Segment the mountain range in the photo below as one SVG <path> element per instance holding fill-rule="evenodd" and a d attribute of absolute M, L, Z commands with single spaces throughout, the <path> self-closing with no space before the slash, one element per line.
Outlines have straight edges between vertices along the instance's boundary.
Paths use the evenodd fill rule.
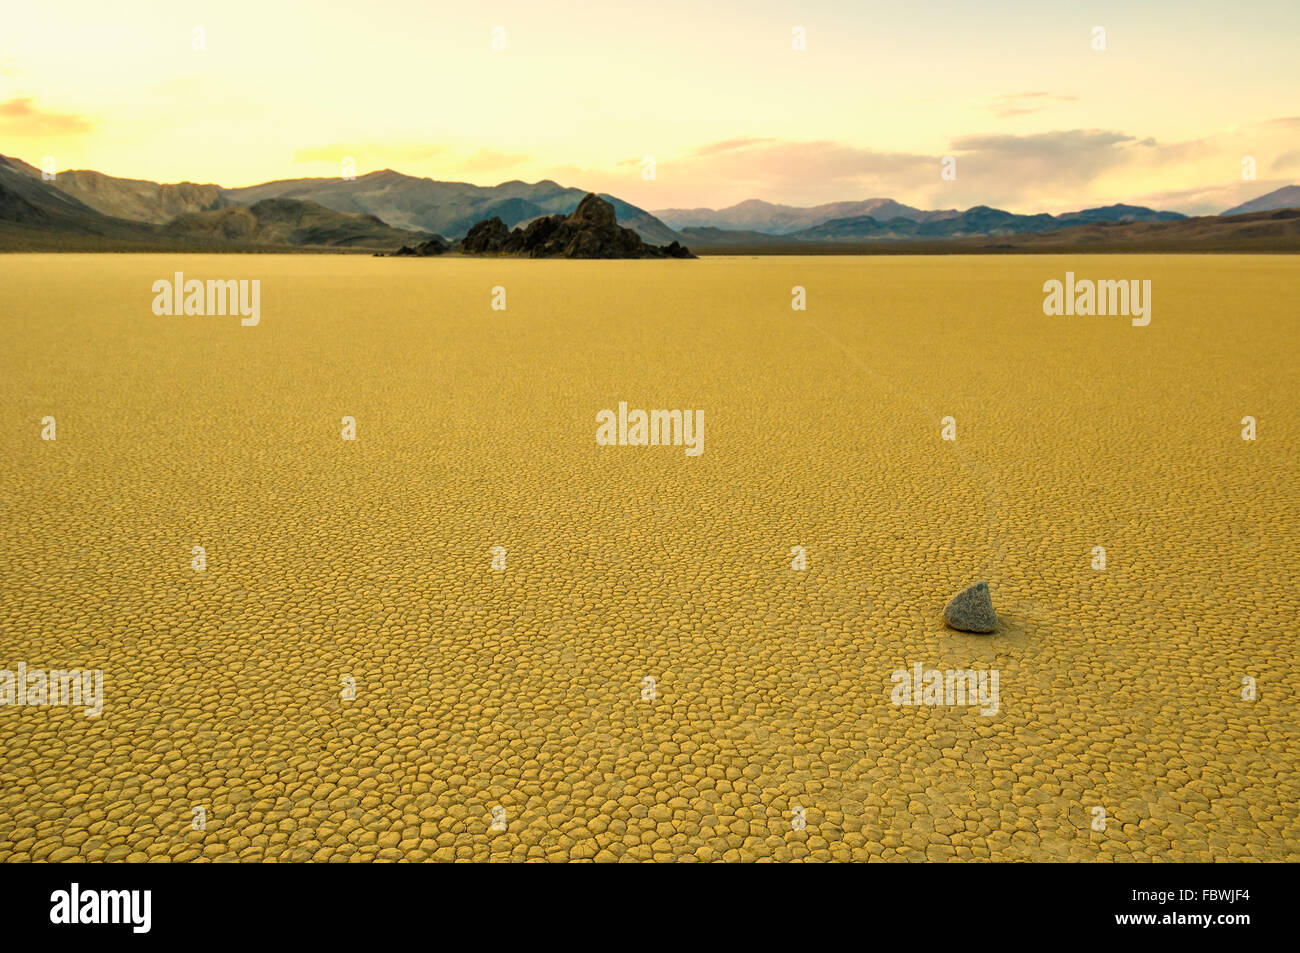
<path fill-rule="evenodd" d="M 804 208 L 750 200 L 722 209 L 661 209 L 652 213 L 666 225 L 681 232 L 696 245 L 738 244 L 744 233 L 758 244 L 771 244 L 758 236 L 774 236 L 807 242 L 937 239 L 1036 233 L 1102 222 L 1170 222 L 1187 218 L 1180 213 L 1155 210 L 1140 206 L 1118 204 L 1053 215 L 1043 214 L 1021 215 L 980 205 L 966 210 L 923 210 L 881 197 L 854 202 L 839 202 Z M 1300 186 L 1290 185 L 1223 212 L 1225 216 L 1287 208 L 1300 207 Z"/>
<path fill-rule="evenodd" d="M 279 180 L 241 188 L 186 182 L 171 184 L 115 177 L 91 170 L 62 171 L 49 180 L 28 163 L 0 155 L 0 249 L 94 250 L 120 246 L 138 249 L 173 248 L 388 250 L 463 237 L 479 222 L 498 217 L 507 228 L 524 227 L 545 216 L 571 215 L 588 192 L 546 180 L 535 183 L 513 181 L 490 187 L 410 176 L 389 169 L 351 178 L 315 178 Z M 923 243 L 1050 233 L 1096 224 L 1131 225 L 1170 223 L 1186 219 L 1182 214 L 1120 204 L 1055 215 L 1022 215 L 981 205 L 968 209 L 922 210 L 883 197 L 804 208 L 752 200 L 723 209 L 669 209 L 652 213 L 608 194 L 601 194 L 614 208 L 618 225 L 630 229 L 648 243 L 665 247 L 675 241 L 697 249 L 791 247 L 880 243 Z M 1300 206 L 1300 186 L 1290 185 L 1224 212 L 1226 217 Z"/>
<path fill-rule="evenodd" d="M 858 203 L 838 203 L 801 210 L 754 201 L 705 215 L 709 210 L 693 210 L 681 216 L 674 210 L 656 213 L 675 226 L 695 245 L 736 244 L 738 230 L 802 242 L 853 242 L 887 240 L 917 240 L 1022 234 L 1056 230 L 1096 222 L 1140 222 L 1175 221 L 1187 217 L 1175 212 L 1163 212 L 1132 205 L 1113 205 L 1057 215 L 1040 214 L 1021 215 L 981 205 L 960 212 L 956 210 L 920 210 L 885 199 L 873 199 Z M 873 209 L 870 213 L 843 215 L 836 214 L 852 207 Z M 814 223 L 791 229 L 795 221 Z M 691 223 L 699 221 L 710 222 L 702 227 Z"/>
<path fill-rule="evenodd" d="M 928 255 L 943 254 L 1118 253 L 1252 253 L 1300 253 L 1300 208 L 1293 207 L 1240 214 L 1181 218 L 1171 221 L 1101 221 L 1038 232 L 935 238 L 902 238 L 895 240 L 844 240 L 833 242 L 800 241 L 789 237 L 711 230 L 724 236 L 708 245 L 691 237 L 691 246 L 705 250 L 705 254 L 792 255 L 849 254 L 857 255 L 880 254 Z M 686 228 L 687 235 L 710 230 Z M 742 235 L 741 240 L 729 241 L 725 235 Z"/>
<path fill-rule="evenodd" d="M 63 171 L 47 182 L 36 167 L 15 158 L 0 156 L 0 186 L 63 214 L 49 219 L 46 224 L 78 234 L 97 234 L 107 239 L 148 241 L 164 237 L 265 242 L 285 237 L 280 216 L 315 219 L 314 230 L 296 234 L 294 244 L 387 248 L 425 241 L 434 235 L 453 239 L 463 237 L 475 223 L 497 216 L 509 227 L 522 226 L 547 215 L 572 213 L 588 192 L 546 180 L 538 183 L 508 182 L 492 187 L 414 177 L 386 169 L 352 179 L 328 178 L 281 180 L 232 190 L 213 184 L 166 184 L 110 176 L 92 170 Z M 619 225 L 633 229 L 645 242 L 666 246 L 682 237 L 649 213 L 614 196 L 601 195 L 614 206 Z M 256 227 L 235 209 L 258 209 L 263 217 L 276 216 L 275 228 Z M 367 217 L 389 231 L 367 231 L 348 219 L 329 219 L 328 213 Z M 126 223 L 166 226 L 163 233 L 127 227 Z M 285 202 L 303 202 L 313 207 L 292 214 Z M 39 220 L 28 213 L 26 223 L 32 227 Z M 269 199 L 280 200 L 278 207 L 262 204 Z M 0 204 L 0 226 L 6 219 Z"/>
<path fill-rule="evenodd" d="M 1136 222 L 1175 221 L 1187 217 L 1175 212 L 1160 212 L 1138 206 L 1114 205 L 1053 216 L 1048 214 L 1020 215 L 981 205 L 950 216 L 926 219 L 899 217 L 883 220 L 867 215 L 833 219 L 816 226 L 791 233 L 788 237 L 804 241 L 844 241 L 955 238 L 1021 234 L 1052 231 L 1095 222 Z"/>
<path fill-rule="evenodd" d="M 319 178 L 275 181 L 249 187 L 223 190 L 223 198 L 238 205 L 266 198 L 309 200 L 339 212 L 374 214 L 393 227 L 435 232 L 449 238 L 461 238 L 477 223 L 497 216 L 511 229 L 546 215 L 573 213 L 588 191 L 578 188 L 566 188 L 548 179 L 532 184 L 515 180 L 491 187 L 413 177 L 391 170 L 384 170 L 363 175 L 353 180 Z M 608 194 L 599 195 L 614 206 L 618 223 L 635 231 L 646 242 L 666 245 L 681 237 L 650 213 Z"/>
<path fill-rule="evenodd" d="M 665 209 L 653 212 L 655 216 L 674 229 L 705 228 L 759 232 L 771 235 L 788 235 L 835 220 L 867 215 L 881 222 L 899 218 L 920 222 L 956 217 L 959 213 L 957 209 L 926 211 L 902 204 L 889 199 L 877 198 L 868 200 L 838 202 L 809 207 L 799 207 L 775 204 L 756 199 L 748 200 L 721 210 L 704 208 L 688 209 Z"/>
<path fill-rule="evenodd" d="M 1288 185 L 1220 213 L 1223 217 L 1289 208 L 1300 208 L 1300 185 Z"/>
<path fill-rule="evenodd" d="M 281 250 L 297 248 L 373 250 L 395 248 L 435 237 L 428 233 L 393 228 L 373 215 L 340 213 L 313 202 L 286 200 L 262 200 L 245 207 L 233 205 L 215 187 L 183 183 L 176 186 L 115 178 L 95 173 L 60 173 L 52 183 L 44 179 L 39 170 L 19 160 L 0 156 L 0 249 L 45 251 L 158 250 Z"/>

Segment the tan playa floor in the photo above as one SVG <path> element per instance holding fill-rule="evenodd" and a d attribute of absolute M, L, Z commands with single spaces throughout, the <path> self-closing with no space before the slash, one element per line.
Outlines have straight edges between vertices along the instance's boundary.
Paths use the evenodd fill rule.
<path fill-rule="evenodd" d="M 0 859 L 1063 859 L 1086 860 L 1300 859 L 1297 711 L 1298 525 L 1297 322 L 1300 264 L 1294 257 L 739 258 L 627 263 L 245 256 L 9 256 L 0 259 L 0 667 L 104 669 L 103 716 L 57 707 L 0 707 Z M 1121 317 L 1044 317 L 1042 283 L 1069 269 L 1081 277 L 1151 279 L 1152 324 L 1139 329 Z M 154 317 L 152 283 L 180 269 L 189 277 L 261 279 L 261 326 L 244 329 L 236 317 Z M 706 450 L 596 446 L 595 414 L 623 399 L 633 407 L 703 409 Z M 892 671 L 922 666 L 1000 671 L 1000 711 L 891 705 Z M 938 615 L 949 595 L 987 578 L 1004 626 L 990 638 L 948 631 Z M 791 311 L 791 286 L 807 288 L 808 312 Z M 357 418 L 358 441 L 340 440 L 342 416 Z M 957 442 L 940 441 L 942 416 L 956 418 Z M 508 311 L 490 310 L 492 287 L 507 288 Z M 43 416 L 57 417 L 57 441 L 39 439 Z M 192 546 L 207 547 L 207 571 L 190 569 Z M 1258 419 L 1258 440 L 1241 440 L 1242 416 Z M 794 545 L 807 547 L 807 571 L 790 569 Z M 490 571 L 495 545 L 507 549 L 506 571 Z"/>

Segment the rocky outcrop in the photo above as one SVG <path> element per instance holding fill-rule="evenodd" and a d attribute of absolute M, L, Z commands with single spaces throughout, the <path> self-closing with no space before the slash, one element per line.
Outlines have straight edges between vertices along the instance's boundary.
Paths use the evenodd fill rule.
<path fill-rule="evenodd" d="M 992 605 L 990 592 L 987 583 L 980 581 L 956 595 L 949 603 L 942 614 L 947 625 L 957 630 L 981 634 L 987 634 L 995 631 L 999 621 Z"/>
<path fill-rule="evenodd" d="M 405 245 L 396 251 L 391 253 L 390 257 L 428 257 L 441 255 L 450 250 L 452 246 L 444 239 L 439 236 L 435 236 L 429 240 L 412 246 Z"/>
<path fill-rule="evenodd" d="M 568 222 L 573 225 L 594 228 L 606 228 L 616 226 L 616 214 L 613 205 L 593 193 L 588 193 L 580 202 L 576 209 L 568 218 Z"/>
<path fill-rule="evenodd" d="M 663 247 L 646 244 L 635 231 L 617 225 L 614 205 L 590 192 L 570 215 L 555 215 L 538 218 L 511 232 L 498 216 L 473 225 L 460 245 L 465 254 L 491 254 L 524 256 L 537 258 L 616 259 L 647 258 L 695 258 L 689 250 L 676 241 Z"/>
<path fill-rule="evenodd" d="M 476 224 L 471 228 L 461 243 L 462 250 L 468 254 L 487 254 L 500 252 L 503 244 L 510 236 L 510 230 L 499 217 L 493 217 Z"/>

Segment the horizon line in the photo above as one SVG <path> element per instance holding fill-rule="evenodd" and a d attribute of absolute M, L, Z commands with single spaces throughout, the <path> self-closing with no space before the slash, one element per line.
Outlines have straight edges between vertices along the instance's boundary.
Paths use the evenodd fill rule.
<path fill-rule="evenodd" d="M 901 202 L 888 195 L 873 195 L 858 199 L 848 198 L 808 205 L 797 205 L 753 197 L 725 206 L 669 206 L 650 208 L 632 203 L 611 192 L 603 192 L 572 185 L 566 185 L 548 176 L 532 182 L 519 178 L 506 179 L 493 185 L 484 185 L 457 179 L 439 179 L 426 175 L 415 175 L 386 166 L 359 174 L 350 179 L 342 176 L 295 176 L 265 179 L 246 185 L 227 186 L 217 182 L 203 182 L 186 178 L 170 182 L 115 174 L 92 168 L 72 168 L 55 171 L 54 175 L 89 173 L 125 181 L 146 182 L 161 186 L 174 185 L 214 186 L 224 192 L 233 192 L 285 182 L 355 181 L 388 173 L 412 180 L 490 190 L 513 184 L 532 186 L 551 184 L 563 189 L 616 198 L 620 201 L 654 215 L 664 212 L 725 211 L 750 203 L 761 203 L 769 206 L 807 211 L 831 205 L 875 201 L 887 201 L 919 212 L 941 212 L 954 211 L 960 214 L 976 209 L 985 208 L 1026 216 L 1045 214 L 1055 218 L 1072 213 L 1121 206 L 1129 206 L 1159 212 L 1169 212 L 1190 218 L 1218 216 L 1223 212 L 1209 213 L 1184 212 L 1173 208 L 1142 205 L 1130 200 L 1116 200 L 1108 203 L 1083 205 L 1063 212 L 1015 212 L 1010 209 L 981 202 L 965 207 L 925 208 Z M 1260 193 L 1254 198 L 1260 198 L 1285 188 L 1298 186 L 1298 182 L 1289 182 Z M 0 158 L 12 159 L 36 170 L 36 165 L 16 156 L 0 153 Z M 1280 180 L 1265 180 L 1260 184 L 1262 189 L 1271 182 Z"/>

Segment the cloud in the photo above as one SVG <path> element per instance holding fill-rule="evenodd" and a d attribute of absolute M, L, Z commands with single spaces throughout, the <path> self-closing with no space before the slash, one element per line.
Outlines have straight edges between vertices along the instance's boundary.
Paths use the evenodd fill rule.
<path fill-rule="evenodd" d="M 1078 102 L 1078 96 L 1059 94 L 1043 91 L 1005 94 L 993 98 L 984 108 L 991 110 L 1000 118 L 1031 114 L 1061 103 Z"/>
<path fill-rule="evenodd" d="M 927 207 L 1052 201 L 1064 195 L 1076 194 L 1107 171 L 1144 159 L 1158 149 L 1155 141 L 1108 130 L 1087 129 L 1056 131 L 1029 135 L 979 134 L 954 138 L 944 154 L 880 151 L 831 141 L 795 142 L 770 139 L 732 139 L 700 147 L 675 160 L 662 160 L 659 179 L 670 182 L 673 176 L 699 181 L 711 181 L 739 198 L 763 196 L 794 204 L 813 204 L 833 200 L 886 197 L 927 203 Z M 940 176 L 943 155 L 957 156 L 958 181 L 946 182 Z"/>
<path fill-rule="evenodd" d="M 1276 158 L 1270 167 L 1271 171 L 1278 172 L 1295 168 L 1300 168 L 1300 150 L 1293 150 L 1282 155 Z"/>
<path fill-rule="evenodd" d="M 770 137 L 759 138 L 755 137 L 741 137 L 714 143 L 699 147 L 691 151 L 688 155 L 695 157 L 714 155 L 726 152 L 730 152 L 776 141 Z"/>
<path fill-rule="evenodd" d="M 952 140 L 951 147 L 960 152 L 998 153 L 1007 156 L 1045 158 L 1059 158 L 1065 156 L 1089 155 L 1108 151 L 1118 145 L 1140 143 L 1135 137 L 1114 131 L 1102 130 L 1067 130 L 1025 135 L 991 134 L 962 136 Z M 1144 145 L 1153 145 L 1155 140 L 1148 139 L 1140 141 Z"/>
<path fill-rule="evenodd" d="M 499 152 L 486 148 L 481 148 L 477 152 L 453 166 L 457 170 L 470 173 L 487 172 L 513 167 L 529 160 L 530 156 L 526 154 L 506 153 Z"/>
<path fill-rule="evenodd" d="M 640 158 L 628 158 L 601 169 L 568 166 L 548 173 L 559 182 L 612 193 L 647 209 L 725 207 L 750 198 L 807 207 L 833 201 L 887 197 L 922 208 L 963 208 L 985 204 L 1018 212 L 1058 212 L 1122 201 L 1196 214 L 1213 213 L 1255 196 L 1248 194 L 1255 185 L 1239 182 L 1242 141 L 1234 131 L 1171 143 L 1111 129 L 1083 128 L 1016 134 L 981 132 L 959 136 L 931 154 L 870 149 L 834 141 L 799 141 L 737 136 L 689 148 L 676 155 L 657 156 L 657 177 L 648 183 L 640 177 Z M 1250 127 L 1268 138 L 1270 149 L 1261 141 L 1255 153 L 1272 161 L 1271 175 L 1285 174 L 1300 163 L 1290 130 L 1300 127 L 1300 117 L 1283 117 Z M 957 179 L 948 182 L 940 176 L 944 156 L 955 156 Z"/>
<path fill-rule="evenodd" d="M 52 136 L 79 135 L 90 131 L 94 124 L 79 115 L 45 112 L 32 105 L 32 98 L 13 98 L 0 104 L 0 128 L 7 134 L 19 136 Z"/>
<path fill-rule="evenodd" d="M 798 142 L 761 138 L 729 139 L 701 146 L 678 156 L 656 156 L 656 178 L 652 182 L 642 179 L 642 157 L 614 161 L 611 168 L 601 169 L 568 165 L 545 170 L 546 176 L 562 183 L 601 192 L 608 192 L 644 208 L 690 207 L 701 204 L 701 198 L 712 207 L 721 207 L 760 196 L 773 201 L 812 205 L 835 199 L 886 195 L 897 182 L 931 174 L 938 179 L 938 159 L 917 154 L 880 152 L 829 141 Z"/>
<path fill-rule="evenodd" d="M 900 182 L 926 175 L 938 176 L 939 158 L 912 153 L 879 151 L 828 141 L 796 142 L 771 139 L 729 140 L 697 149 L 680 159 L 660 163 L 660 178 L 677 176 L 714 182 L 736 195 L 736 201 L 760 195 L 780 195 L 784 201 L 819 203 L 829 192 L 844 197 L 885 195 Z"/>
<path fill-rule="evenodd" d="M 1108 130 L 1068 130 L 1027 135 L 983 134 L 958 137 L 942 153 L 932 154 L 875 150 L 832 141 L 793 141 L 764 138 L 734 138 L 700 146 L 676 157 L 658 157 L 656 181 L 645 183 L 637 172 L 615 172 L 567 167 L 549 172 L 558 181 L 611 192 L 646 208 L 695 207 L 703 196 L 710 207 L 720 208 L 754 197 L 806 207 L 832 201 L 886 197 L 928 208 L 968 207 L 980 203 L 1018 209 L 1026 204 L 1069 206 L 1101 175 L 1134 162 L 1145 161 L 1159 149 L 1155 141 Z M 940 176 L 945 155 L 957 157 L 957 181 L 946 181 Z M 615 164 L 615 169 L 632 164 L 630 160 Z"/>
<path fill-rule="evenodd" d="M 958 187 L 950 190 L 963 200 L 992 205 L 1029 202 L 1041 207 L 1061 203 L 1068 204 L 1087 191 L 1089 185 L 1105 174 L 1131 164 L 1149 161 L 1160 149 L 1156 141 L 1109 130 L 1086 129 L 1056 131 L 1027 135 L 966 135 L 953 140 L 951 146 L 957 158 Z"/>

